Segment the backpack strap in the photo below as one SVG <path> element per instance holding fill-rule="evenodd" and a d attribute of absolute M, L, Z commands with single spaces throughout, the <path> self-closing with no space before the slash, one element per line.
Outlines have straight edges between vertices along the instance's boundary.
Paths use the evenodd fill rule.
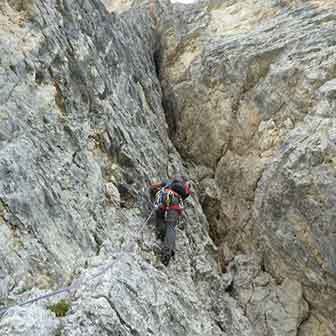
<path fill-rule="evenodd" d="M 164 186 L 157 193 L 155 197 L 154 206 L 156 208 L 158 208 L 164 210 L 172 209 L 176 210 L 180 212 L 184 209 L 183 198 L 176 192 L 168 187 Z"/>

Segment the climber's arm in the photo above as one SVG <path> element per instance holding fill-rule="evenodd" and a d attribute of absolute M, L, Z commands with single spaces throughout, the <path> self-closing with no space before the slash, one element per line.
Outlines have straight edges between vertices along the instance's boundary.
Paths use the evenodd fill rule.
<path fill-rule="evenodd" d="M 153 183 L 149 186 L 150 194 L 151 198 L 153 198 L 158 191 L 166 184 L 164 181 L 160 181 L 160 182 Z"/>

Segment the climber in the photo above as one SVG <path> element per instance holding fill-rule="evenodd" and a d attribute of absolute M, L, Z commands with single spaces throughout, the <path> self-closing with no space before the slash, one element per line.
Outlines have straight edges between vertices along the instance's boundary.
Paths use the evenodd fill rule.
<path fill-rule="evenodd" d="M 158 238 L 163 241 L 163 244 L 161 252 L 161 260 L 164 265 L 168 266 L 171 256 L 172 258 L 175 254 L 176 226 L 178 222 L 179 217 L 184 209 L 183 202 L 187 197 L 191 195 L 190 184 L 184 176 L 180 176 L 178 175 L 167 181 L 152 184 L 150 187 L 150 192 L 152 199 L 154 198 L 155 213 Z"/>

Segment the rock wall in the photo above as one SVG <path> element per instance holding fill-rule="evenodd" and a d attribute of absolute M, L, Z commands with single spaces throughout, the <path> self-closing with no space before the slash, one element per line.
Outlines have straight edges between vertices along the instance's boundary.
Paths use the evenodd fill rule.
<path fill-rule="evenodd" d="M 120 15 L 110 14 L 99 1 L 34 0 L 29 2 L 7 1 L 0 4 L 0 74 L 1 117 L 0 122 L 0 301 L 1 307 L 13 306 L 72 284 L 72 291 L 21 307 L 15 306 L 0 317 L 1 335 L 146 335 L 150 334 L 165 335 L 252 335 L 253 328 L 238 303 L 225 290 L 230 284 L 230 277 L 225 281 L 217 269 L 214 246 L 208 235 L 208 225 L 196 195 L 188 204 L 184 224 L 178 230 L 176 259 L 167 269 L 160 264 L 154 223 L 150 222 L 139 237 L 140 230 L 151 209 L 147 190 L 149 182 L 178 172 L 187 174 L 180 156 L 169 139 L 162 104 L 161 88 L 154 57 L 157 44 L 157 33 L 146 6 L 134 8 Z"/>
<path fill-rule="evenodd" d="M 146 179 L 166 172 L 168 146 L 161 145 L 166 133 L 161 106 L 159 82 L 155 79 L 155 72 L 150 51 L 153 43 L 150 21 L 140 14 L 127 24 L 121 19 L 108 16 L 103 6 L 95 2 L 86 1 L 81 5 L 66 1 L 36 2 L 18 12 L 8 3 L 2 5 L 4 25 L 2 30 L 1 81 L 2 116 L 1 121 L 1 157 L 2 257 L 11 261 L 1 267 L 15 279 L 29 276 L 35 285 L 37 278 L 35 274 L 44 270 L 50 272 L 45 263 L 53 267 L 54 274 L 44 274 L 49 281 L 65 280 L 62 275 L 71 273 L 80 257 L 98 253 L 101 244 L 116 219 L 108 206 L 121 184 L 126 184 L 124 195 L 119 196 L 125 207 L 145 200 L 142 191 Z M 146 141 L 153 137 L 159 140 L 152 143 Z M 137 25 L 142 27 L 141 34 L 136 29 Z M 139 194 L 144 200 L 137 200 Z"/>
<path fill-rule="evenodd" d="M 163 89 L 168 122 L 176 145 L 184 158 L 193 169 L 193 176 L 200 180 L 201 200 L 209 222 L 211 235 L 218 246 L 223 270 L 233 254 L 256 252 L 261 258 L 261 266 L 283 287 L 288 278 L 294 281 L 289 287 L 296 288 L 295 280 L 302 285 L 305 299 L 309 302 L 310 314 L 299 329 L 301 335 L 332 335 L 336 333 L 335 318 L 335 220 L 333 206 L 336 197 L 335 180 L 335 77 L 336 73 L 335 4 L 330 1 L 252 1 L 212 1 L 192 6 L 176 5 L 177 14 L 164 20 L 160 74 Z M 261 335 L 268 335 L 275 331 L 261 331 Z"/>
<path fill-rule="evenodd" d="M 333 204 L 335 199 L 335 82 L 335 6 L 329 1 L 213 1 L 190 5 L 137 1 L 132 3 L 91 0 L 34 0 L 26 1 L 6 0 L 0 6 L 0 306 L 10 306 L 73 284 L 72 290 L 34 304 L 12 308 L 0 317 L 1 335 L 126 335 L 329 336 L 335 334 L 335 236 Z M 166 268 L 159 263 L 155 224 L 152 220 L 139 232 L 151 209 L 147 188 L 150 181 L 166 177 L 180 171 L 193 178 L 195 191 L 178 231 L 176 259 Z M 66 301 L 64 315 L 55 310 L 62 298 Z"/>

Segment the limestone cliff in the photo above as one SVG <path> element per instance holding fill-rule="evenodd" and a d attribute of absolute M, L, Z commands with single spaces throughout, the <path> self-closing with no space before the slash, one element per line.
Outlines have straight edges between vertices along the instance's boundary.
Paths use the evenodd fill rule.
<path fill-rule="evenodd" d="M 22 307 L 15 306 L 0 317 L 0 335 L 123 335 L 332 336 L 336 330 L 334 317 L 336 293 L 335 211 L 336 189 L 335 177 L 336 127 L 335 118 L 336 8 L 332 1 L 212 1 L 189 5 L 162 2 L 91 0 L 5 0 L 0 5 L 0 305 L 7 307 L 73 284 L 71 291 Z M 194 178 L 195 191 L 178 232 L 176 259 L 166 269 L 159 261 L 153 220 L 140 231 L 151 209 L 147 188 L 150 181 L 166 177 L 179 171 Z M 54 309 L 62 298 L 68 306 L 62 318 Z"/>
<path fill-rule="evenodd" d="M 220 248 L 224 268 L 231 254 L 257 252 L 264 268 L 280 285 L 292 280 L 302 284 L 304 296 L 310 306 L 310 315 L 300 329 L 301 335 L 332 335 L 336 333 L 335 317 L 336 287 L 335 212 L 334 207 L 336 196 L 335 164 L 336 144 L 335 102 L 336 50 L 336 4 L 332 1 L 273 1 L 252 0 L 248 1 L 213 1 L 192 6 L 176 6 L 177 13 L 168 20 L 164 18 L 165 26 L 162 41 L 160 75 L 171 134 L 184 159 L 193 167 L 195 177 L 200 180 L 203 207 L 209 220 L 211 236 Z M 265 321 L 259 334 L 266 335 L 273 333 L 267 329 L 269 309 L 254 308 L 260 303 L 260 286 L 251 281 L 246 294 L 237 289 L 237 295 L 246 307 L 248 316 L 255 322 L 259 319 Z M 268 301 L 271 296 L 263 290 L 262 299 Z"/>

